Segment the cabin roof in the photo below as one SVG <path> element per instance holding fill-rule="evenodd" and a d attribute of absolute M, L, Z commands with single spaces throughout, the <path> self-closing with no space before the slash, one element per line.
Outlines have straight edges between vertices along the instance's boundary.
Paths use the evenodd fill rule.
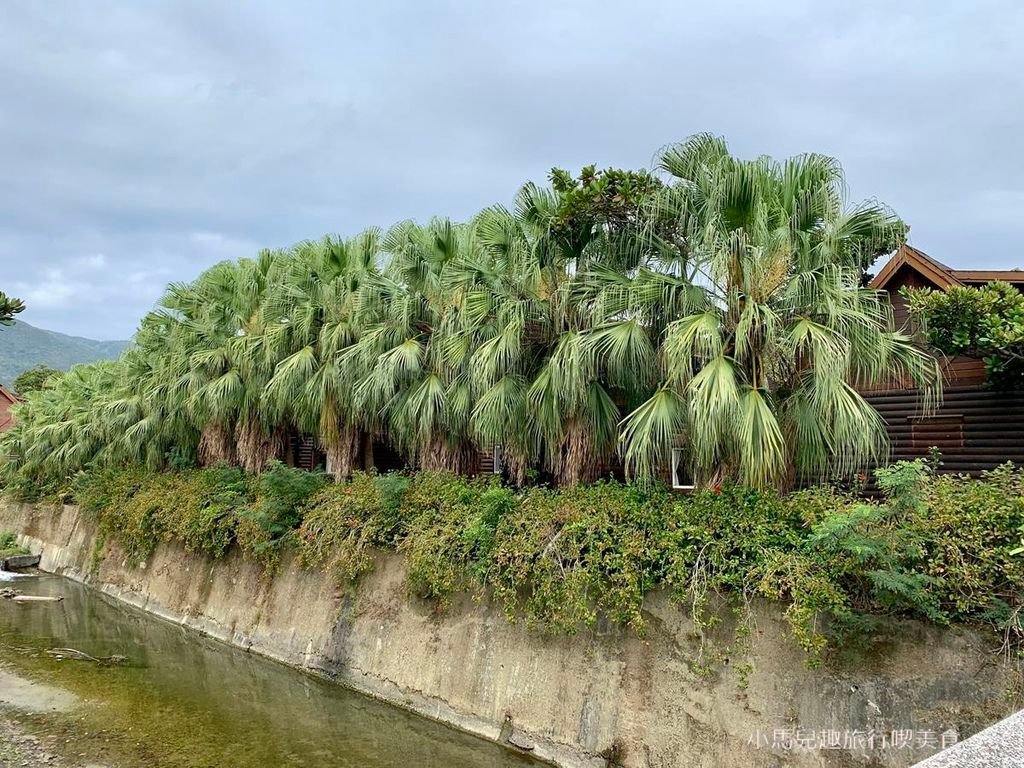
<path fill-rule="evenodd" d="M 979 285 L 994 281 L 1006 281 L 1024 289 L 1024 270 L 960 270 L 954 269 L 936 260 L 920 250 L 905 244 L 896 252 L 871 281 L 870 286 L 877 289 L 886 289 L 895 281 L 894 289 L 902 283 L 897 278 L 908 270 L 916 273 L 935 288 L 944 289 L 952 286 L 965 285 Z"/>
<path fill-rule="evenodd" d="M 0 396 L 8 401 L 13 404 L 14 403 L 20 402 L 20 398 L 1 384 L 0 385 Z"/>

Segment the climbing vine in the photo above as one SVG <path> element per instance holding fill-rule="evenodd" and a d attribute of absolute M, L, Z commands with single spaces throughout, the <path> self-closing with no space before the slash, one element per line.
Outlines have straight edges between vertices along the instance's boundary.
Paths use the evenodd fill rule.
<path fill-rule="evenodd" d="M 979 479 L 934 475 L 930 463 L 915 460 L 877 471 L 882 500 L 865 500 L 852 492 L 822 487 L 785 495 L 728 485 L 684 496 L 606 481 L 557 490 L 541 487 L 514 490 L 494 480 L 432 472 L 377 475 L 360 473 L 343 483 L 327 483 L 323 476 L 276 465 L 257 478 L 229 468 L 156 473 L 136 468 L 107 469 L 81 474 L 73 491 L 80 506 L 97 520 L 102 535 L 132 561 L 144 561 L 160 542 L 178 542 L 189 550 L 219 559 L 235 548 L 271 572 L 288 555 L 305 567 L 331 572 L 341 585 L 352 585 L 371 570 L 378 550 L 394 550 L 406 557 L 409 593 L 444 609 L 457 594 L 491 592 L 510 618 L 541 632 L 574 633 L 607 619 L 642 634 L 648 626 L 645 601 L 652 590 L 666 590 L 692 617 L 698 632 L 718 622 L 722 600 L 741 610 L 757 597 L 781 601 L 794 636 L 814 662 L 836 641 L 866 636 L 883 616 L 909 616 L 940 624 L 955 622 L 987 623 L 1002 629 L 1013 644 L 1022 640 L 1020 617 L 1024 603 L 1024 559 L 1018 552 L 1024 520 L 1024 471 L 1005 466 Z"/>

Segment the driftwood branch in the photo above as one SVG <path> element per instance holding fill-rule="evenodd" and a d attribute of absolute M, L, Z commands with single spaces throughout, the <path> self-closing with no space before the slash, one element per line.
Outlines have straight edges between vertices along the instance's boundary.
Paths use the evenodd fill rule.
<path fill-rule="evenodd" d="M 46 651 L 46 653 L 59 659 L 71 659 L 87 661 L 107 666 L 122 664 L 128 661 L 126 657 L 119 655 L 114 655 L 103 657 L 95 657 L 82 651 L 71 648 L 54 648 Z"/>

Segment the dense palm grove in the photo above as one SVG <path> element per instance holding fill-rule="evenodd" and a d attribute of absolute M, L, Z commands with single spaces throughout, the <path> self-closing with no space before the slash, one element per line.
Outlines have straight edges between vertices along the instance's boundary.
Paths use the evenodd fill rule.
<path fill-rule="evenodd" d="M 364 467 L 361 447 L 370 436 L 388 441 L 413 467 L 463 472 L 474 468 L 480 451 L 500 446 L 505 473 L 518 485 L 543 472 L 562 486 L 592 481 L 620 460 L 628 477 L 644 481 L 664 475 L 672 447 L 683 448 L 697 481 L 766 487 L 848 473 L 885 457 L 884 425 L 856 388 L 896 376 L 916 382 L 926 397 L 937 395 L 937 365 L 893 327 L 887 304 L 863 284 L 866 267 L 903 241 L 905 226 L 878 204 L 846 205 L 842 170 L 833 159 L 811 154 L 780 161 L 736 159 L 720 139 L 700 134 L 660 152 L 656 172 L 585 169 L 578 178 L 556 169 L 549 188 L 522 186 L 512 208 L 488 207 L 468 222 L 401 223 L 384 232 L 372 228 L 349 239 L 327 238 L 213 267 L 188 284 L 171 284 L 157 309 L 144 317 L 131 348 L 119 361 L 78 367 L 27 397 L 16 426 L 1 438 L 7 484 L 58 483 L 86 466 L 143 463 L 151 467 L 233 464 L 258 473 L 296 433 L 315 435 L 335 478 Z"/>

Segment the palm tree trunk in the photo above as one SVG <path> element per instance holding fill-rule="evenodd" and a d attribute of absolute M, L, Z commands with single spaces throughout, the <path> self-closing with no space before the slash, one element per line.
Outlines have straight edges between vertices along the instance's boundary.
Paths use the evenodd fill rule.
<path fill-rule="evenodd" d="M 328 471 L 337 482 L 349 478 L 354 470 L 360 447 L 360 431 L 355 427 L 346 425 L 339 427 L 331 440 L 324 445 L 326 455 Z"/>
<path fill-rule="evenodd" d="M 364 470 L 369 472 L 375 469 L 374 450 L 373 451 L 374 440 L 372 432 L 365 432 L 363 436 L 362 457 L 362 465 Z"/>
<path fill-rule="evenodd" d="M 436 433 L 430 439 L 426 448 L 420 452 L 420 468 L 427 471 L 444 471 L 456 474 L 467 474 L 471 471 L 476 469 L 478 461 L 477 451 L 466 442 L 460 441 L 453 444 L 448 441 L 447 436 Z"/>
<path fill-rule="evenodd" d="M 558 465 L 555 469 L 556 482 L 561 486 L 572 486 L 596 480 L 600 472 L 599 459 L 596 453 L 592 434 L 585 422 L 575 416 L 569 422 L 562 444 Z"/>
<path fill-rule="evenodd" d="M 265 431 L 257 418 L 251 417 L 243 422 L 239 427 L 237 445 L 239 462 L 246 471 L 254 473 L 262 472 L 270 461 L 278 457 L 282 454 L 284 443 L 282 428 L 276 427 L 269 433 Z"/>
<path fill-rule="evenodd" d="M 525 485 L 527 480 L 527 472 L 529 468 L 529 459 L 526 451 L 516 446 L 509 445 L 500 447 L 502 468 L 513 484 L 520 487 Z"/>
<path fill-rule="evenodd" d="M 204 467 L 210 467 L 227 464 L 232 466 L 238 462 L 231 430 L 220 423 L 211 423 L 204 426 L 201 432 L 198 448 L 198 456 L 199 464 Z"/>

